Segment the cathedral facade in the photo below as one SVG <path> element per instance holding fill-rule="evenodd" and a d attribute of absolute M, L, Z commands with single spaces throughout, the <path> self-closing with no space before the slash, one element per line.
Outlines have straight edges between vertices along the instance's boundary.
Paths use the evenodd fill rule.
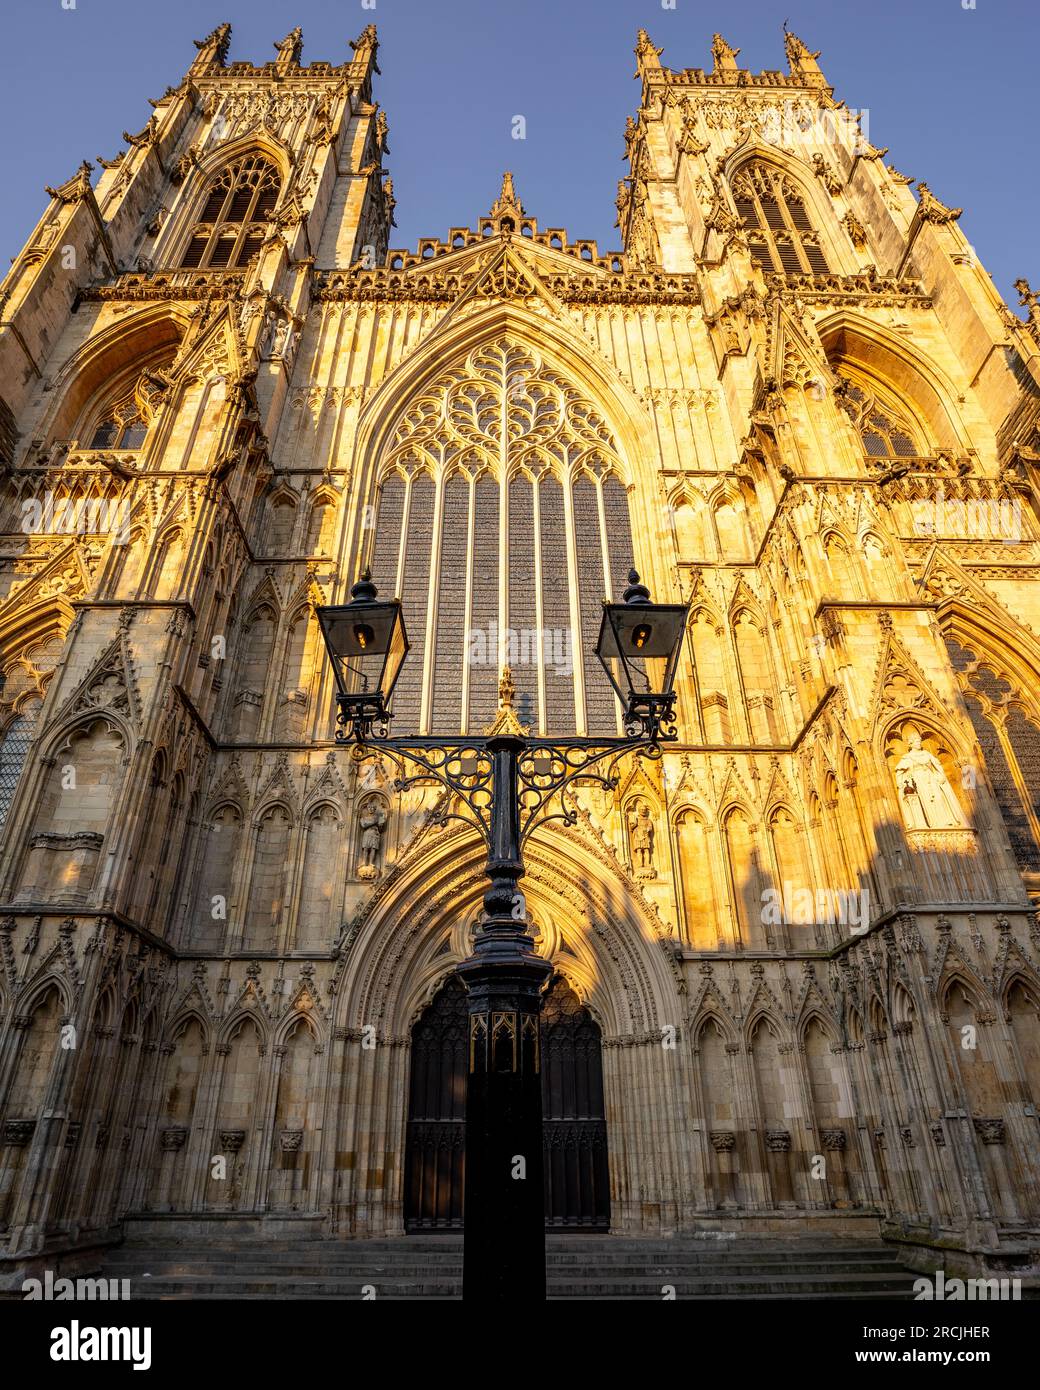
<path fill-rule="evenodd" d="M 645 32 L 636 43 L 640 104 L 624 131 L 629 173 L 616 192 L 621 250 L 608 253 L 528 214 L 509 174 L 487 213 L 398 251 L 372 26 L 343 63 L 304 62 L 298 29 L 260 66 L 232 60 L 224 24 L 121 152 L 59 185 L 1 289 L 0 549 L 0 1273 L 101 1248 L 133 1220 L 369 1237 L 460 1226 L 465 1003 L 454 973 L 479 927 L 484 857 L 480 839 L 436 786 L 401 785 L 387 757 L 336 745 L 333 682 L 314 616 L 370 567 L 381 594 L 401 596 L 411 647 L 394 699 L 394 734 L 482 733 L 503 701 L 538 735 L 619 733 L 617 704 L 592 654 L 603 598 L 618 598 L 634 565 L 658 600 L 690 604 L 677 680 L 679 736 L 660 759 L 628 758 L 615 785 L 579 784 L 571 814 L 539 829 L 527 850 L 524 897 L 540 953 L 553 963 L 543 1026 L 547 1222 L 552 1228 L 625 1233 L 868 1234 L 899 1242 L 908 1262 L 1019 1269 L 1035 1261 L 1040 1220 L 1040 307 L 1024 280 L 1025 320 L 1006 306 L 957 225 L 959 212 L 889 164 L 799 39 L 786 33 L 787 71 L 748 72 L 718 35 L 711 68 L 668 69 Z"/>

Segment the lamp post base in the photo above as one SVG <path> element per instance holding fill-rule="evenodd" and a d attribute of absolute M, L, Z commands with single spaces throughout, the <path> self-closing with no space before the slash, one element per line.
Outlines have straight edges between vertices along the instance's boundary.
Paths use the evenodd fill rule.
<path fill-rule="evenodd" d="M 552 972 L 551 964 L 535 955 L 530 937 L 516 932 L 505 939 L 484 937 L 474 954 L 457 969 L 468 991 L 469 1039 L 466 1126 L 465 1222 L 463 1296 L 465 1300 L 491 1303 L 544 1300 L 546 1291 L 539 1019 L 542 990 Z"/>

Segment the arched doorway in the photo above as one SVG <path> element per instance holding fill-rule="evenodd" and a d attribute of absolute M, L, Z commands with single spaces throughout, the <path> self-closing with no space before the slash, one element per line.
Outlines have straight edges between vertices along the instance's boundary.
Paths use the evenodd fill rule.
<path fill-rule="evenodd" d="M 600 1029 L 564 978 L 558 974 L 551 982 L 543 1004 L 541 1058 L 546 1227 L 552 1230 L 607 1231 L 610 1217 L 608 1155 L 603 1091 Z M 407 1231 L 460 1231 L 463 1225 L 463 1205 L 467 1020 L 464 988 L 452 975 L 413 1027 L 405 1174 L 405 1223 Z"/>
<path fill-rule="evenodd" d="M 462 1230 L 463 1221 L 464 1136 L 467 1065 L 467 1018 L 464 987 L 454 975 L 448 979 L 412 1029 L 411 1065 L 405 1173 L 405 1222 L 407 1231 Z"/>

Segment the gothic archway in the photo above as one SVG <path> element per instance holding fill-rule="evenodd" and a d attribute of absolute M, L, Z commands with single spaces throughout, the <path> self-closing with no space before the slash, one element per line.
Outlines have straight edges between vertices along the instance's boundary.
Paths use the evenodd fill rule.
<path fill-rule="evenodd" d="M 554 976 L 543 1004 L 541 1050 L 546 1229 L 607 1231 L 610 1217 L 608 1156 L 599 1026 L 563 977 Z M 464 990 L 455 976 L 450 976 L 413 1027 L 405 1165 L 405 1227 L 409 1232 L 458 1231 L 463 1228 L 463 1216 L 467 1015 Z"/>

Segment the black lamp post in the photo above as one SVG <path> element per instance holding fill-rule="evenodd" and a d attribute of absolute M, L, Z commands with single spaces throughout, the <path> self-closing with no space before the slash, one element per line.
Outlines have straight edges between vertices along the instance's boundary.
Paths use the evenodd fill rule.
<path fill-rule="evenodd" d="M 577 822 L 568 791 L 578 777 L 615 788 L 617 762 L 632 751 L 659 758 L 661 742 L 675 740 L 673 683 L 688 612 L 686 605 L 654 603 L 633 569 L 621 603 L 606 603 L 596 652 L 623 707 L 624 737 L 531 738 L 514 711 L 512 681 L 507 669 L 501 683 L 499 716 L 483 736 L 390 737 L 391 696 L 408 648 L 400 601 L 380 601 L 367 570 L 353 587 L 349 604 L 318 608 L 317 615 L 337 679 L 337 740 L 386 751 L 401 768 L 406 761 L 418 770 L 396 782 L 399 788 L 425 781 L 437 781 L 461 798 L 487 845 L 485 912 L 470 957 L 457 968 L 467 992 L 469 1025 L 464 1222 L 464 1299 L 494 1303 L 545 1298 L 545 1262 L 539 1021 L 542 993 L 553 967 L 536 953 L 519 884 L 524 872 L 522 849 L 530 833 L 549 819 Z"/>

